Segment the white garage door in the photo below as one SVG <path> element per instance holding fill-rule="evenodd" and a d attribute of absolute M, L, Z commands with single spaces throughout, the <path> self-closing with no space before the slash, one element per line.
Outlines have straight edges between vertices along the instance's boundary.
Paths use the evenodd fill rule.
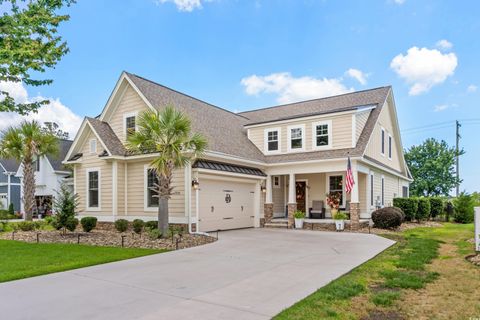
<path fill-rule="evenodd" d="M 254 196 L 255 184 L 201 179 L 200 186 L 199 206 L 200 230 L 204 232 L 252 227 L 254 226 Z"/>

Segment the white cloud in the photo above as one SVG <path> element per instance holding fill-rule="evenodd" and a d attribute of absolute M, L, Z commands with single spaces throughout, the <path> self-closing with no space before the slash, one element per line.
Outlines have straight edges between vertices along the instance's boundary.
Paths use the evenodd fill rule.
<path fill-rule="evenodd" d="M 200 9 L 203 8 L 202 3 L 206 2 L 210 2 L 213 0 L 157 0 L 155 2 L 157 5 L 161 5 L 165 3 L 174 3 L 179 11 L 187 12 L 191 12 L 196 9 Z"/>
<path fill-rule="evenodd" d="M 62 103 L 59 98 L 46 98 L 39 96 L 29 97 L 26 89 L 21 83 L 5 82 L 0 82 L 0 90 L 8 92 L 13 97 L 17 103 L 23 103 L 44 100 L 49 100 L 50 103 L 39 108 L 37 113 L 31 113 L 26 116 L 22 116 L 16 113 L 10 112 L 0 112 L 0 130 L 3 130 L 10 126 L 19 124 L 22 120 L 35 120 L 43 124 L 43 122 L 56 122 L 63 131 L 69 132 L 71 138 L 73 138 L 81 125 L 82 118 L 76 114 Z"/>
<path fill-rule="evenodd" d="M 453 44 L 447 40 L 445 39 L 441 39 L 443 40 L 439 40 L 436 44 L 436 47 L 443 50 L 448 50 L 452 48 L 453 46 Z"/>
<path fill-rule="evenodd" d="M 443 111 L 449 108 L 449 105 L 445 104 L 441 104 L 443 105 L 438 105 L 434 106 L 434 111 L 437 112 Z"/>
<path fill-rule="evenodd" d="M 390 67 L 396 72 L 399 77 L 404 79 L 410 86 L 409 95 L 417 95 L 427 92 L 435 85 L 443 83 L 449 76 L 453 75 L 457 65 L 457 56 L 453 53 L 441 53 L 439 50 L 423 48 L 413 47 L 408 50 L 406 55 L 400 54 L 393 58 L 391 62 Z"/>
<path fill-rule="evenodd" d="M 261 93 L 272 93 L 278 95 L 277 101 L 282 104 L 311 99 L 341 94 L 353 91 L 353 87 L 349 89 L 342 83 L 342 79 L 332 78 L 315 78 L 306 76 L 297 78 L 286 72 L 281 73 L 275 73 L 265 76 L 261 76 L 253 75 L 242 79 L 241 84 L 245 86 L 245 90 L 248 95 L 257 95 Z"/>
<path fill-rule="evenodd" d="M 394 0 L 395 3 L 399 5 L 401 5 L 406 1 L 404 0 Z"/>
<path fill-rule="evenodd" d="M 367 83 L 368 74 L 363 73 L 361 70 L 350 68 L 350 69 L 346 71 L 346 75 L 357 80 L 361 85 L 366 85 Z"/>
<path fill-rule="evenodd" d="M 477 91 L 478 87 L 475 85 L 472 84 L 467 87 L 467 92 L 472 93 Z"/>

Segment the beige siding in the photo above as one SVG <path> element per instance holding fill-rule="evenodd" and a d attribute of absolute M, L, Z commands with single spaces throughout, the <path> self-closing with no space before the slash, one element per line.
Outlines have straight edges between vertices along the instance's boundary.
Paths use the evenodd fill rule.
<path fill-rule="evenodd" d="M 126 141 L 126 136 L 124 128 L 124 116 L 125 114 L 137 112 L 139 114 L 143 111 L 148 110 L 148 107 L 141 98 L 134 90 L 130 85 L 128 85 L 118 105 L 115 110 L 111 113 L 110 119 L 104 119 L 104 121 L 108 122 L 113 130 L 121 141 Z"/>
<path fill-rule="evenodd" d="M 79 205 L 78 209 L 83 215 L 87 214 L 98 215 L 112 215 L 112 170 L 111 163 L 109 163 L 105 160 L 98 157 L 98 154 L 104 150 L 97 139 L 97 149 L 95 154 L 90 154 L 90 139 L 96 139 L 96 137 L 91 131 L 81 147 L 81 151 L 83 155 L 81 163 L 75 164 L 77 176 L 76 177 L 76 192 L 79 196 Z M 100 172 L 100 211 L 87 211 L 86 205 L 87 197 L 87 168 L 98 168 Z M 90 130 L 88 127 L 84 130 Z"/>
<path fill-rule="evenodd" d="M 383 175 L 385 182 L 385 191 L 384 196 L 385 194 L 384 206 L 393 206 L 393 198 L 401 196 L 402 186 L 404 185 L 408 186 L 408 181 L 402 179 L 383 171 L 377 170 L 372 170 L 374 174 L 374 205 L 372 209 L 374 209 L 376 202 L 377 198 L 381 200 L 381 180 Z"/>
<path fill-rule="evenodd" d="M 388 166 L 396 170 L 402 170 L 401 162 L 402 153 L 403 151 L 398 149 L 400 144 L 394 132 L 394 121 L 396 121 L 391 113 L 390 107 L 386 104 L 383 108 L 379 116 L 378 121 L 374 129 L 365 153 L 368 156 L 375 159 Z M 381 136 L 382 128 L 385 128 L 385 155 L 382 155 L 381 150 Z M 389 133 L 392 137 L 392 159 L 388 159 L 388 139 Z"/>
<path fill-rule="evenodd" d="M 370 114 L 371 110 L 367 110 L 369 111 L 364 111 L 359 113 L 355 115 L 356 117 L 356 141 L 358 141 L 358 139 L 360 136 L 364 128 Z"/>
<path fill-rule="evenodd" d="M 128 209 L 127 211 L 129 216 L 150 216 L 155 217 L 157 216 L 157 212 L 155 208 L 145 208 L 145 193 L 146 195 L 145 181 L 146 177 L 145 172 L 145 167 L 149 165 L 149 161 L 140 161 L 136 162 L 128 162 L 128 177 L 127 194 Z M 175 170 L 172 183 L 174 188 L 174 193 L 169 201 L 169 211 L 170 217 L 184 217 L 185 215 L 184 188 L 185 190 L 184 173 L 184 169 Z"/>
<path fill-rule="evenodd" d="M 125 190 L 125 163 L 121 161 L 117 161 L 117 203 L 118 201 L 117 208 L 117 215 L 122 216 L 126 215 L 125 214 L 125 195 L 126 197 Z"/>
<path fill-rule="evenodd" d="M 332 121 L 332 148 L 337 149 L 352 147 L 352 114 L 344 114 L 335 116 L 310 119 L 306 120 L 300 120 L 283 124 L 279 124 L 271 123 L 264 126 L 248 129 L 248 135 L 250 140 L 264 153 L 264 133 L 266 129 L 275 128 L 280 128 L 281 133 L 280 138 L 281 152 L 286 153 L 288 149 L 288 127 L 298 125 L 305 125 L 305 151 L 312 151 L 312 139 L 315 133 L 312 126 L 314 122 L 323 121 Z"/>
<path fill-rule="evenodd" d="M 367 176 L 366 174 L 358 173 L 358 182 L 356 182 L 358 187 L 359 193 L 360 213 L 362 214 L 367 212 L 367 189 L 366 184 L 367 180 Z"/>

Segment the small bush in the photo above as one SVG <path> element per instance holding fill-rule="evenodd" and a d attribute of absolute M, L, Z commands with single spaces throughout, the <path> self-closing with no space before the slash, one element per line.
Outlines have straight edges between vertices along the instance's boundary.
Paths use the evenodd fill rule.
<path fill-rule="evenodd" d="M 156 221 L 147 221 L 145 224 L 145 229 L 153 230 L 154 229 L 158 229 L 158 222 Z"/>
<path fill-rule="evenodd" d="M 414 220 L 416 218 L 416 214 L 418 209 L 418 199 L 414 198 L 394 198 L 393 201 L 393 206 L 401 209 L 404 214 L 405 220 L 410 221 Z"/>
<path fill-rule="evenodd" d="M 149 229 L 148 234 L 148 235 L 151 240 L 155 240 L 161 238 L 162 234 L 158 229 Z"/>
<path fill-rule="evenodd" d="M 433 219 L 434 218 L 441 215 L 443 213 L 444 207 L 443 200 L 439 197 L 431 197 L 430 199 L 429 197 L 430 205 L 430 215 Z"/>
<path fill-rule="evenodd" d="M 372 213 L 372 218 L 375 227 L 385 229 L 392 229 L 397 227 L 401 225 L 403 219 L 403 215 L 401 213 L 398 208 L 390 207 L 386 207 L 377 210 Z"/>
<path fill-rule="evenodd" d="M 83 231 L 88 232 L 89 232 L 95 228 L 97 223 L 97 218 L 95 217 L 83 217 L 80 221 Z"/>
<path fill-rule="evenodd" d="M 35 228 L 35 224 L 33 222 L 29 221 L 23 221 L 18 223 L 18 228 L 22 231 L 33 231 Z"/>
<path fill-rule="evenodd" d="M 14 207 L 13 203 L 10 203 L 8 209 L 8 214 L 12 216 L 16 215 L 15 214 Z"/>
<path fill-rule="evenodd" d="M 64 225 L 64 227 L 68 230 L 72 232 L 75 231 L 76 228 L 79 222 L 79 220 L 78 219 L 73 217 L 69 217 L 66 221 Z"/>
<path fill-rule="evenodd" d="M 124 219 L 119 219 L 115 221 L 115 227 L 118 232 L 123 232 L 127 231 L 128 227 L 128 221 Z"/>
<path fill-rule="evenodd" d="M 45 223 L 49 225 L 52 225 L 54 220 L 56 219 L 52 216 L 46 216 L 44 219 Z"/>
<path fill-rule="evenodd" d="M 418 221 L 427 220 L 429 219 L 431 207 L 430 206 L 430 202 L 428 198 L 419 198 L 418 201 L 418 207 L 417 211 L 416 218 Z"/>
<path fill-rule="evenodd" d="M 337 212 L 333 217 L 334 220 L 347 220 L 348 217 L 347 216 L 344 212 Z"/>
<path fill-rule="evenodd" d="M 47 224 L 45 221 L 35 221 L 33 222 L 32 222 L 34 226 L 35 231 L 36 230 L 39 230 L 44 229 Z"/>
<path fill-rule="evenodd" d="M 303 211 L 297 210 L 296 212 L 295 210 L 294 217 L 296 219 L 304 219 L 305 217 L 305 213 Z"/>
<path fill-rule="evenodd" d="M 458 223 L 472 223 L 474 220 L 474 205 L 475 201 L 472 196 L 464 192 L 462 192 L 458 197 L 454 199 L 454 221 Z"/>
<path fill-rule="evenodd" d="M 143 220 L 139 219 L 135 219 L 132 224 L 133 230 L 135 233 L 140 234 L 142 232 L 145 225 L 145 222 Z"/>

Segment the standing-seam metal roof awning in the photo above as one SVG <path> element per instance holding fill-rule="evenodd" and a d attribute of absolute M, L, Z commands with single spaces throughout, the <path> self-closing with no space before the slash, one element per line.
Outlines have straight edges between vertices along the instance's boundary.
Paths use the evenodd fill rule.
<path fill-rule="evenodd" d="M 259 176 L 265 177 L 266 175 L 262 170 L 255 168 L 248 167 L 230 164 L 219 162 L 204 160 L 197 160 L 192 167 L 195 168 L 214 170 L 234 173 Z"/>

